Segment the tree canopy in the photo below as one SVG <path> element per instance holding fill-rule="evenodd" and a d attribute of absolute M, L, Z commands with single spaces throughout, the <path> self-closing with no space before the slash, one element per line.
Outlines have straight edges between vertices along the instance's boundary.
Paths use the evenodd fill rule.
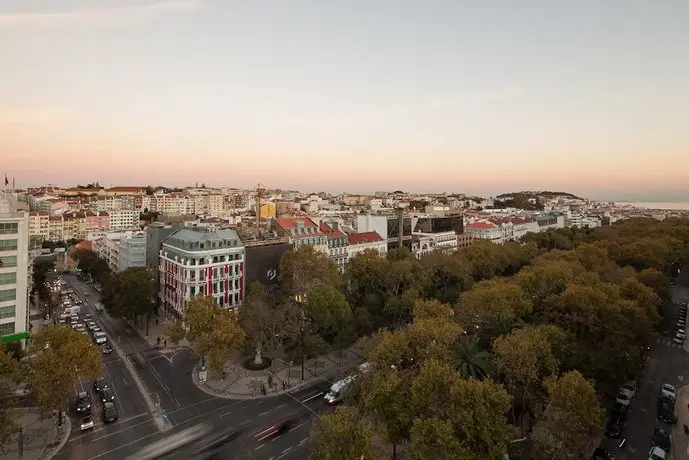
<path fill-rule="evenodd" d="M 78 268 L 85 274 L 91 276 L 93 280 L 104 286 L 106 283 L 111 273 L 110 267 L 106 261 L 100 257 L 94 251 L 86 249 L 80 249 L 72 252 L 72 257 L 77 263 Z"/>
<path fill-rule="evenodd" d="M 102 296 L 102 301 L 111 316 L 134 320 L 141 316 L 151 314 L 155 306 L 155 286 L 154 275 L 147 267 L 131 267 L 110 276 L 103 287 Z"/>
<path fill-rule="evenodd" d="M 66 410 L 68 398 L 74 393 L 74 388 L 79 387 L 81 379 L 88 380 L 97 378 L 101 371 L 101 352 L 93 343 L 88 336 L 77 332 L 70 326 L 56 325 L 42 328 L 36 333 L 32 335 L 27 352 L 26 368 L 23 373 L 31 390 L 35 393 L 38 406 L 44 413 L 48 414 L 55 410 Z"/>
<path fill-rule="evenodd" d="M 526 235 L 521 243 L 493 244 L 484 240 L 450 254 L 437 251 L 416 260 L 407 249 L 389 251 L 386 258 L 371 250 L 360 253 L 348 262 L 341 284 L 323 276 L 325 263 L 316 271 L 315 282 L 303 282 L 310 293 L 300 305 L 313 321 L 314 331 L 329 337 L 350 323 L 354 334 L 366 343 L 365 354 L 372 367 L 356 381 L 358 389 L 345 400 L 349 420 L 358 419 L 372 430 L 373 456 L 403 447 L 408 458 L 503 458 L 510 440 L 526 436 L 533 458 L 566 458 L 589 454 L 590 441 L 600 435 L 602 423 L 600 401 L 614 395 L 622 382 L 637 376 L 643 361 L 643 345 L 650 345 L 663 303 L 670 300 L 670 279 L 681 265 L 689 262 L 689 219 L 630 219 L 596 229 L 567 228 Z M 315 458 L 337 458 L 337 448 L 321 443 Z M 331 422 L 340 417 L 340 410 L 329 416 Z"/>
<path fill-rule="evenodd" d="M 185 338 L 193 345 L 196 352 L 201 356 L 207 356 L 209 369 L 218 374 L 223 372 L 225 362 L 244 344 L 245 334 L 241 328 L 236 314 L 214 303 L 212 297 L 199 295 L 188 301 L 184 316 Z"/>

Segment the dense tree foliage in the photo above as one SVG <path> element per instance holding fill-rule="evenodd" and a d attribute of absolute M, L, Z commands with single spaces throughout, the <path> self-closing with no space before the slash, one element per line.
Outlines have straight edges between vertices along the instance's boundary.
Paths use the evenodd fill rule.
<path fill-rule="evenodd" d="M 5 346 L 0 346 L 0 450 L 2 450 L 12 439 L 19 429 L 17 422 L 17 413 L 12 410 L 17 405 L 12 390 L 13 383 L 19 379 L 19 362 L 7 351 Z"/>
<path fill-rule="evenodd" d="M 72 257 L 77 263 L 78 268 L 85 274 L 92 277 L 92 279 L 103 286 L 104 286 L 110 277 L 111 271 L 106 261 L 100 257 L 94 251 L 86 249 L 80 249 L 72 252 Z"/>
<path fill-rule="evenodd" d="M 102 301 L 111 316 L 134 320 L 139 317 L 152 314 L 155 306 L 154 275 L 147 267 L 131 267 L 121 272 L 115 273 L 108 277 L 107 281 L 103 287 L 102 296 Z"/>
<path fill-rule="evenodd" d="M 77 332 L 69 326 L 56 325 L 43 328 L 36 333 L 32 335 L 28 348 L 25 369 L 21 372 L 26 378 L 29 386 L 36 396 L 38 407 L 46 414 L 50 414 L 54 410 L 66 410 L 69 397 L 74 394 L 74 389 L 79 387 L 81 380 L 91 380 L 97 378 L 101 371 L 101 352 L 88 336 Z"/>
<path fill-rule="evenodd" d="M 637 376 L 643 361 L 643 346 L 651 344 L 664 302 L 670 301 L 670 278 L 681 265 L 689 263 L 689 220 L 630 219 L 597 229 L 564 228 L 525 236 L 522 243 L 495 245 L 482 240 L 453 254 L 435 252 L 416 261 L 406 249 L 390 251 L 386 258 L 371 250 L 352 258 L 340 284 L 316 272 L 317 283 L 302 282 L 314 296 L 301 304 L 333 347 L 332 336 L 349 327 L 357 337 L 367 337 L 366 354 L 372 368 L 358 379 L 358 389 L 345 402 L 348 408 L 330 415 L 329 423 L 350 430 L 356 429 L 346 421 L 358 418 L 373 431 L 371 456 L 386 456 L 402 447 L 407 458 L 503 459 L 510 440 L 526 435 L 533 458 L 581 458 L 602 430 L 601 399 L 614 395 L 622 382 Z M 313 432 L 319 448 L 313 458 L 339 458 L 320 432 Z"/>
<path fill-rule="evenodd" d="M 237 317 L 233 312 L 214 303 L 213 297 L 198 295 L 190 300 L 187 304 L 183 320 L 185 332 L 184 337 L 193 345 L 196 352 L 201 356 L 207 356 L 209 369 L 217 374 L 222 374 L 225 362 L 242 346 L 245 340 L 245 334 L 239 324 Z"/>

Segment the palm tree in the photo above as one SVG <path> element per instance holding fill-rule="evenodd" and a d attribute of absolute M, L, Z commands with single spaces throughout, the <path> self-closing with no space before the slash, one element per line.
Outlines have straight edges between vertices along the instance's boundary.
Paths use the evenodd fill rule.
<path fill-rule="evenodd" d="M 490 375 L 492 368 L 492 357 L 490 353 L 480 348 L 478 338 L 474 336 L 468 337 L 468 336 L 459 341 L 455 353 L 455 358 L 459 372 L 462 378 L 469 379 L 469 378 L 484 379 Z"/>
<path fill-rule="evenodd" d="M 507 316 L 499 315 L 490 322 L 488 329 L 491 337 L 491 341 L 496 338 L 500 336 L 508 334 L 515 329 L 519 327 L 519 322 L 512 318 Z"/>

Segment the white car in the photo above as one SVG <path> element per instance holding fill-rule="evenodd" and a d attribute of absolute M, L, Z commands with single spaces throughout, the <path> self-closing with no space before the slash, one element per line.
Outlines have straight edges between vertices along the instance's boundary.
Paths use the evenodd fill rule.
<path fill-rule="evenodd" d="M 632 398 L 629 394 L 624 392 L 621 392 L 617 394 L 616 403 L 620 404 L 624 406 L 628 406 L 631 404 Z"/>
<path fill-rule="evenodd" d="M 636 394 L 637 390 L 637 387 L 636 382 L 632 381 L 627 381 L 620 389 L 620 393 L 624 393 L 628 395 L 630 398 L 634 398 Z"/>
<path fill-rule="evenodd" d="M 673 338 L 673 342 L 679 345 L 682 345 L 684 342 L 684 337 L 678 336 L 680 335 L 675 335 Z"/>
<path fill-rule="evenodd" d="M 98 345 L 105 343 L 107 340 L 106 334 L 101 331 L 97 332 L 95 332 L 93 336 L 96 343 L 96 344 L 100 344 Z"/>
<path fill-rule="evenodd" d="M 656 446 L 655 446 L 650 449 L 649 454 L 649 460 L 666 460 L 667 458 L 667 452 L 664 450 Z"/>
<path fill-rule="evenodd" d="M 685 339 L 686 337 L 685 332 L 682 330 L 677 330 L 675 336 L 681 338 L 681 339 Z"/>
<path fill-rule="evenodd" d="M 675 387 L 667 383 L 662 385 L 661 390 L 661 397 L 669 397 L 673 399 L 677 398 L 676 397 L 676 389 Z"/>

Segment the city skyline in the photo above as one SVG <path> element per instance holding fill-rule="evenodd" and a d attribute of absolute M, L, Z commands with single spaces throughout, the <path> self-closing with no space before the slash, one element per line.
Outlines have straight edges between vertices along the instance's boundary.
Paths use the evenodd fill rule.
<path fill-rule="evenodd" d="M 621 8 L 589 0 L 566 5 L 534 0 L 513 7 L 509 1 L 463 2 L 396 2 L 394 10 L 382 2 L 335 3 L 302 1 L 288 5 L 267 1 L 241 5 L 209 0 L 131 1 L 71 0 L 58 3 L 32 0 L 8 0 L 0 8 L 0 60 L 14 63 L 10 71 L 0 74 L 0 149 L 4 171 L 21 186 L 49 183 L 166 184 L 200 183 L 244 187 L 256 184 L 302 190 L 367 192 L 390 190 L 492 194 L 523 190 L 560 190 L 596 199 L 689 201 L 684 175 L 689 166 L 686 106 L 689 102 L 689 62 L 682 58 L 689 50 L 689 4 L 672 0 L 661 10 L 636 1 Z"/>

